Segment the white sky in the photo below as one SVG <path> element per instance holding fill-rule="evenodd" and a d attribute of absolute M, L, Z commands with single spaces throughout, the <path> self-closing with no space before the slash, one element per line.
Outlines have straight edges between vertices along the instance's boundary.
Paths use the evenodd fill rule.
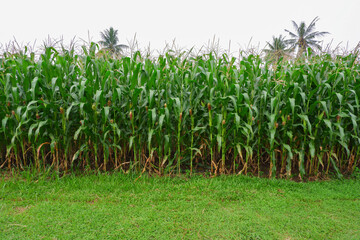
<path fill-rule="evenodd" d="M 111 26 L 119 30 L 120 43 L 128 43 L 136 34 L 140 47 L 145 47 L 150 43 L 152 48 L 159 49 L 164 47 L 166 42 L 171 42 L 175 39 L 178 46 L 189 48 L 193 46 L 198 47 L 205 45 L 215 36 L 220 39 L 220 44 L 223 48 L 227 48 L 231 39 L 232 50 L 236 50 L 240 47 L 244 49 L 252 38 L 251 44 L 265 47 L 267 41 L 271 41 L 273 35 L 286 34 L 284 29 L 293 30 L 291 20 L 298 22 L 304 20 L 308 25 L 317 15 L 321 19 L 316 23 L 317 30 L 332 33 L 323 39 L 325 45 L 333 39 L 333 47 L 342 42 L 343 48 L 348 44 L 349 48 L 353 48 L 360 42 L 360 0 L 303 0 L 299 1 L 283 0 L 217 0 L 136 0 L 118 1 L 104 0 L 98 1 L 86 0 L 1 0 L 0 23 L 0 44 L 7 43 L 15 37 L 18 42 L 26 44 L 35 40 L 40 43 L 49 36 L 56 38 L 63 36 L 66 43 L 75 36 L 86 39 L 89 31 L 93 41 L 100 41 L 100 36 L 99 32 Z"/>

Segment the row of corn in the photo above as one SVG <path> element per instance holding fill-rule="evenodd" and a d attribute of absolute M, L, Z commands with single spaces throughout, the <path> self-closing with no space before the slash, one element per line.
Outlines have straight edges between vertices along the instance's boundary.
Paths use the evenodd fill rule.
<path fill-rule="evenodd" d="M 4 169 L 22 169 L 30 167 L 38 170 L 53 169 L 66 172 L 80 169 L 115 170 L 127 172 L 151 172 L 160 174 L 192 172 L 210 172 L 214 174 L 236 173 L 260 175 L 264 174 L 271 177 L 312 176 L 331 173 L 340 176 L 345 173 L 350 173 L 359 165 L 360 153 L 360 103 L 360 67 L 356 54 L 334 58 L 328 55 L 272 64 L 252 55 L 238 59 L 210 54 L 196 57 L 174 56 L 169 53 L 154 59 L 143 58 L 139 52 L 130 57 L 111 59 L 95 56 L 93 47 L 80 56 L 71 51 L 58 52 L 52 48 L 48 48 L 38 58 L 33 54 L 22 54 L 4 55 L 0 62 L 0 167 Z"/>

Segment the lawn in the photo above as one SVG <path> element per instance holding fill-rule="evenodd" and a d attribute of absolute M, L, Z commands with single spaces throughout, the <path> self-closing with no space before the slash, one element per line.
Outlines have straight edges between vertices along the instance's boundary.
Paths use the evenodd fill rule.
<path fill-rule="evenodd" d="M 26 172 L 14 177 L 6 177 L 3 172 L 0 178 L 0 239 L 360 239 L 360 181 L 355 179 L 300 183 L 290 181 L 262 179 L 243 176 L 226 176 L 211 178 L 201 176 L 191 177 L 155 177 L 127 175 L 115 173 L 111 174 L 99 174 L 46 178 L 34 176 Z"/>

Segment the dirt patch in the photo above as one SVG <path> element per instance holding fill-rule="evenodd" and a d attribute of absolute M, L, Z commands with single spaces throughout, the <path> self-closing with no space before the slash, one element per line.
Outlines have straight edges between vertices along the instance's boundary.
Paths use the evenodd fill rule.
<path fill-rule="evenodd" d="M 33 206 L 28 206 L 24 207 L 15 207 L 14 210 L 15 214 L 21 214 L 25 212 L 31 208 Z"/>
<path fill-rule="evenodd" d="M 87 201 L 88 204 L 92 205 L 96 204 L 99 200 L 100 199 L 96 198 L 93 200 Z"/>
<path fill-rule="evenodd" d="M 12 172 L 2 171 L 0 173 L 1 179 L 2 177 L 4 181 L 7 181 L 13 179 L 13 177 L 11 173 Z"/>

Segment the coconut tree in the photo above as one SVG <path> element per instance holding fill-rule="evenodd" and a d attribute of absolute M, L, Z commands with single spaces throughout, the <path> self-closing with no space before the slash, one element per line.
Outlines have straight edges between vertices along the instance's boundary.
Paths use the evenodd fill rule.
<path fill-rule="evenodd" d="M 298 48 L 298 56 L 302 54 L 307 48 L 311 48 L 311 49 L 315 48 L 319 50 L 321 50 L 321 46 L 319 45 L 320 41 L 316 40 L 317 37 L 322 37 L 330 33 L 326 32 L 323 32 L 315 31 L 315 25 L 319 18 L 315 17 L 312 21 L 308 27 L 305 22 L 301 21 L 299 25 L 294 21 L 292 21 L 295 32 L 292 32 L 286 29 L 284 30 L 293 38 L 286 40 L 286 43 L 290 44 L 293 48 Z"/>
<path fill-rule="evenodd" d="M 118 43 L 119 40 L 117 34 L 118 34 L 118 30 L 116 30 L 112 27 L 108 28 L 110 29 L 105 29 L 104 31 L 100 33 L 101 37 L 102 40 L 100 41 L 99 42 L 105 50 L 107 50 L 114 54 L 118 54 L 121 53 L 124 48 L 128 48 L 128 46 L 127 45 L 119 44 Z"/>
<path fill-rule="evenodd" d="M 278 37 L 273 36 L 272 43 L 268 42 L 267 41 L 268 49 L 264 49 L 264 51 L 266 54 L 266 59 L 277 62 L 282 57 L 289 56 L 292 49 L 290 48 L 288 48 L 288 44 L 287 44 L 284 36 L 281 35 Z"/>

